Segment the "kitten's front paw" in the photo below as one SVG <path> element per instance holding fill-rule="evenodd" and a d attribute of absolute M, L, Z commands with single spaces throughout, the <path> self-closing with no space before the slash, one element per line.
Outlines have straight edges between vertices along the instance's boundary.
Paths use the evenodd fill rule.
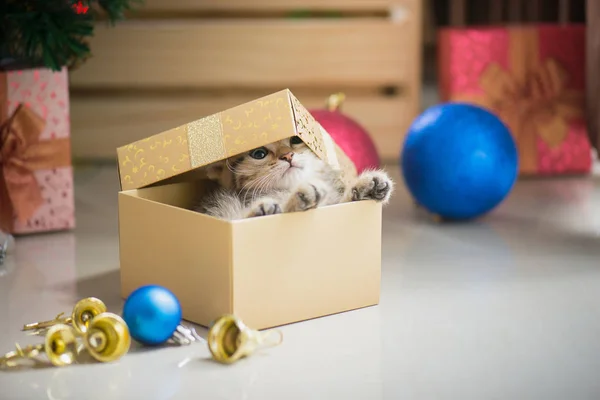
<path fill-rule="evenodd" d="M 256 202 L 250 209 L 247 215 L 247 218 L 270 215 L 278 214 L 282 212 L 281 208 L 278 202 L 273 199 L 268 198 L 266 199 L 262 199 Z"/>
<path fill-rule="evenodd" d="M 325 191 L 316 185 L 310 184 L 302 185 L 290 199 L 285 209 L 289 212 L 304 211 L 318 207 L 318 206 L 325 197 Z"/>
<path fill-rule="evenodd" d="M 369 200 L 375 200 L 379 202 L 387 203 L 391 195 L 393 188 L 393 182 L 384 171 L 379 170 L 377 171 L 368 171 L 359 176 L 355 185 L 352 190 L 352 201 Z"/>

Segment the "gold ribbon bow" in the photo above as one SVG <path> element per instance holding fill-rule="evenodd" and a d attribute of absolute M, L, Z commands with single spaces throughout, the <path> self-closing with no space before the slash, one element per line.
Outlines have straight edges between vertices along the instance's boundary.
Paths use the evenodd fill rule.
<path fill-rule="evenodd" d="M 510 129 L 518 144 L 521 172 L 527 174 L 536 173 L 538 169 L 537 139 L 540 138 L 552 148 L 559 146 L 565 139 L 569 130 L 569 120 L 583 117 L 584 97 L 582 92 L 567 89 L 567 73 L 554 58 L 539 61 L 537 35 L 534 30 L 524 29 L 514 29 L 510 31 L 509 60 L 509 70 L 504 69 L 496 63 L 489 64 L 481 75 L 479 84 L 484 93 L 479 96 L 462 95 L 452 96 L 453 101 L 465 101 L 485 107 L 496 113 Z"/>
<path fill-rule="evenodd" d="M 66 139 L 58 139 L 40 142 L 39 137 L 45 126 L 45 122 L 40 116 L 24 105 L 20 104 L 9 118 L 0 125 L 0 228 L 6 232 L 12 232 L 15 215 L 21 223 L 27 221 L 44 202 L 38 182 L 34 173 L 35 170 L 57 168 L 70 165 L 70 141 Z"/>

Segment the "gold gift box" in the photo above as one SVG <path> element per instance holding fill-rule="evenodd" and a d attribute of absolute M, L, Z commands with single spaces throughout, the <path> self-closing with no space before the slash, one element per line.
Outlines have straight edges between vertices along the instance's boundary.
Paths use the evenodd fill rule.
<path fill-rule="evenodd" d="M 298 136 L 322 159 L 342 170 L 348 180 L 357 174 L 352 162 L 289 90 L 284 90 L 155 135 L 117 149 L 121 190 L 119 194 L 119 223 L 121 290 L 124 298 L 141 285 L 158 284 L 173 291 L 181 303 L 184 319 L 206 326 L 221 314 L 234 313 L 255 329 L 263 329 L 378 304 L 380 289 L 381 243 L 381 204 L 369 200 L 324 207 L 304 212 L 282 214 L 234 221 L 226 221 L 190 210 L 206 183 L 202 168 L 210 164 L 294 135 Z"/>

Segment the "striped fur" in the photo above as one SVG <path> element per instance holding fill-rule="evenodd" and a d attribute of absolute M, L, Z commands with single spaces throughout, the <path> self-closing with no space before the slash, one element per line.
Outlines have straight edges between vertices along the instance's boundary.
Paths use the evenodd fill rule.
<path fill-rule="evenodd" d="M 218 218 L 233 220 L 289 212 L 303 211 L 318 207 L 336 204 L 349 201 L 374 200 L 387 203 L 393 191 L 393 182 L 383 170 L 370 170 L 359 175 L 351 187 L 346 187 L 341 178 L 341 173 L 319 158 L 303 143 L 292 139 L 283 140 L 209 166 L 207 170 L 208 177 L 220 186 L 202 198 L 195 210 Z"/>

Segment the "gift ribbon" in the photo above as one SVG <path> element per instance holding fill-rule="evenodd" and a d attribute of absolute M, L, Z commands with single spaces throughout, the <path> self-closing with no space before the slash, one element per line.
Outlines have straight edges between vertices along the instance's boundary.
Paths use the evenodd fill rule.
<path fill-rule="evenodd" d="M 34 173 L 37 170 L 65 167 L 70 165 L 70 141 L 66 139 L 57 139 L 46 141 L 38 140 L 45 126 L 45 120 L 26 106 L 20 103 L 13 113 L 7 118 L 0 118 L 0 229 L 12 233 L 15 215 L 20 222 L 26 222 L 44 202 L 40 187 Z M 1 106 L 0 114 L 5 114 L 5 101 Z"/>
<path fill-rule="evenodd" d="M 520 168 L 522 173 L 536 173 L 538 169 L 537 139 L 540 138 L 552 148 L 559 146 L 567 136 L 569 129 L 569 120 L 583 117 L 584 95 L 579 91 L 567 89 L 567 75 L 564 68 L 554 59 L 540 60 L 539 53 L 538 37 L 535 29 L 516 28 L 509 31 L 509 68 L 505 69 L 496 63 L 489 63 L 480 77 L 479 85 L 483 91 L 483 95 L 454 95 L 451 100 L 470 102 L 487 108 L 499 116 L 510 129 L 518 144 L 519 150 Z"/>

